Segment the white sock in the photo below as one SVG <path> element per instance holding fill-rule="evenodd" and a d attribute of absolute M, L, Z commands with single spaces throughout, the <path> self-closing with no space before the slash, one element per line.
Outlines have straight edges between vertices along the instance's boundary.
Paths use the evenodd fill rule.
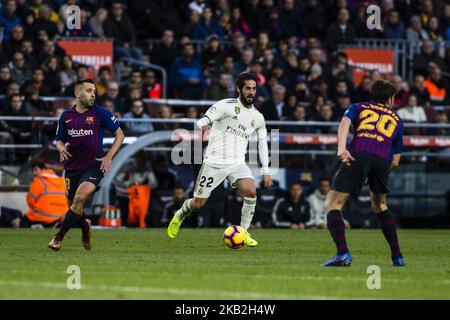
<path fill-rule="evenodd" d="M 244 197 L 244 201 L 241 213 L 241 226 L 247 231 L 250 226 L 252 220 L 254 215 L 256 204 L 256 197 L 254 198 Z"/>
<path fill-rule="evenodd" d="M 189 199 L 185 201 L 180 209 L 175 212 L 175 216 L 180 220 L 182 221 L 191 214 L 192 210 L 190 205 L 190 201 L 193 199 Z"/>

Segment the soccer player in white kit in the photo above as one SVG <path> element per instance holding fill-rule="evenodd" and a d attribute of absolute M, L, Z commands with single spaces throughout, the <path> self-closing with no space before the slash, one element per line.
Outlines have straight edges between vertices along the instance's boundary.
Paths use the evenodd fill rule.
<path fill-rule="evenodd" d="M 194 197 L 185 201 L 180 209 L 176 211 L 167 229 L 168 237 L 173 240 L 177 235 L 183 220 L 193 212 L 204 206 L 213 190 L 227 178 L 233 187 L 238 189 L 244 197 L 244 201 L 241 214 L 241 225 L 247 232 L 246 245 L 253 247 L 257 245 L 257 241 L 253 239 L 247 231 L 251 223 L 255 211 L 256 201 L 256 185 L 250 169 L 245 162 L 245 156 L 247 151 L 248 141 L 253 132 L 257 132 L 258 142 L 258 150 L 262 166 L 261 171 L 264 187 L 272 187 L 272 181 L 269 171 L 269 163 L 267 139 L 267 132 L 263 115 L 253 106 L 257 84 L 257 79 L 255 75 L 245 71 L 237 78 L 236 85 L 238 93 L 238 98 L 220 100 L 208 109 L 204 117 L 197 122 L 197 126 L 202 130 L 211 129 L 208 145 L 201 168 L 198 175 L 194 192 Z"/>

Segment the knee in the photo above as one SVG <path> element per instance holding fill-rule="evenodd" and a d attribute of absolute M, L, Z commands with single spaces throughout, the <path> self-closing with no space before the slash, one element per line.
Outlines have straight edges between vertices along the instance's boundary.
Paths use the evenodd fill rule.
<path fill-rule="evenodd" d="M 250 188 L 248 189 L 243 193 L 244 197 L 251 198 L 256 198 L 257 196 L 256 189 L 254 188 Z"/>
<path fill-rule="evenodd" d="M 83 194 L 77 193 L 74 198 L 72 204 L 73 206 L 78 207 L 83 207 L 88 197 Z"/>
<path fill-rule="evenodd" d="M 378 202 L 372 202 L 371 206 L 373 211 L 378 214 L 379 213 L 387 210 L 388 208 L 387 203 L 385 201 L 382 201 Z"/>

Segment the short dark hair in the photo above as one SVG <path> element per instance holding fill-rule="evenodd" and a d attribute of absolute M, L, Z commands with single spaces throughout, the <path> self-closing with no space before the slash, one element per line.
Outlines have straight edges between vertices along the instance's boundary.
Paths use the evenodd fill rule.
<path fill-rule="evenodd" d="M 372 85 L 369 92 L 370 100 L 374 102 L 381 103 L 387 103 L 389 99 L 390 98 L 394 96 L 397 92 L 397 87 L 392 83 L 388 81 L 384 80 L 376 80 Z"/>
<path fill-rule="evenodd" d="M 85 83 L 90 83 L 95 85 L 95 81 L 93 79 L 89 79 L 89 78 L 87 79 L 81 79 L 76 81 L 75 86 L 76 87 Z"/>
<path fill-rule="evenodd" d="M 21 100 L 22 100 L 21 95 L 18 93 L 13 93 L 13 94 L 9 96 L 9 101 L 13 101 L 11 100 L 15 97 L 19 97 L 20 99 Z"/>
<path fill-rule="evenodd" d="M 289 186 L 289 189 L 295 185 L 299 185 L 303 190 L 303 187 L 300 181 L 296 180 L 296 181 L 291 182 Z"/>
<path fill-rule="evenodd" d="M 258 82 L 255 74 L 250 72 L 242 72 L 238 77 L 236 81 L 236 85 L 241 91 L 246 81 L 254 80 L 256 84 Z"/>
<path fill-rule="evenodd" d="M 331 182 L 329 178 L 325 177 L 323 177 L 319 179 L 319 184 L 324 181 L 326 181 L 330 183 Z"/>
<path fill-rule="evenodd" d="M 34 161 L 30 164 L 30 168 L 38 167 L 42 169 L 45 169 L 46 167 L 45 163 L 41 161 Z"/>

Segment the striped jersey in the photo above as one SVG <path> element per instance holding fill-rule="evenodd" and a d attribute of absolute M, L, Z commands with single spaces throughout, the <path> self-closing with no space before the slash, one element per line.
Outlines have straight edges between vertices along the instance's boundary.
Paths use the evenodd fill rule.
<path fill-rule="evenodd" d="M 403 148 L 403 122 L 396 112 L 385 105 L 380 103 L 369 102 L 353 103 L 343 115 L 351 120 L 354 128 L 354 135 L 349 148 L 350 153 L 354 154 L 358 152 L 368 152 L 391 162 L 393 154 L 401 153 Z"/>
<path fill-rule="evenodd" d="M 119 128 L 119 123 L 110 111 L 97 105 L 95 105 L 83 113 L 79 113 L 75 108 L 69 109 L 62 113 L 58 122 L 58 126 L 56 136 L 56 141 L 61 141 L 68 145 L 68 151 L 71 155 L 68 160 L 63 162 L 65 170 L 72 171 L 82 171 L 96 164 L 97 160 L 103 157 L 103 132 L 105 128 L 109 130 L 113 133 Z"/>

